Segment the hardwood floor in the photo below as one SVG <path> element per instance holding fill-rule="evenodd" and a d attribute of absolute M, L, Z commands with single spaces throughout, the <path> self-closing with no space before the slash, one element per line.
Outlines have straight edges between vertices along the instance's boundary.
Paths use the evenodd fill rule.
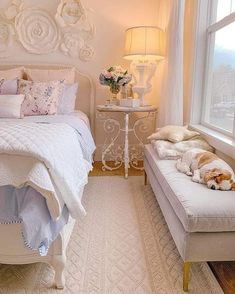
<path fill-rule="evenodd" d="M 109 170 L 103 171 L 102 168 L 102 162 L 98 161 L 96 161 L 93 166 L 93 170 L 90 172 L 89 176 L 124 176 L 124 168 L 123 166 L 116 170 L 112 171 L 107 171 Z M 129 176 L 139 176 L 144 175 L 144 172 L 139 170 L 137 170 L 131 167 L 129 170 Z M 109 164 L 110 166 L 114 166 L 114 165 L 111 161 Z"/>
<path fill-rule="evenodd" d="M 235 262 L 230 261 L 232 262 L 210 262 L 209 264 L 214 274 L 221 286 L 225 294 L 235 294 Z M 89 176 L 124 176 L 124 168 L 122 167 L 114 171 L 102 171 L 102 162 L 95 162 L 94 165 L 93 171 L 91 172 Z M 139 171 L 132 168 L 130 168 L 129 171 L 129 176 L 139 176 L 144 174 L 144 172 L 143 171 Z"/>
<path fill-rule="evenodd" d="M 225 294 L 235 294 L 235 262 L 233 261 L 229 261 L 231 262 L 210 262 L 209 264 L 214 274 L 223 290 Z"/>

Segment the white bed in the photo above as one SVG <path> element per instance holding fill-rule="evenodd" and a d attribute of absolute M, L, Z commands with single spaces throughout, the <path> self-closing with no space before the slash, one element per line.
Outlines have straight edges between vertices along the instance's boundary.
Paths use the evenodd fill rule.
<path fill-rule="evenodd" d="M 25 264 L 39 262 L 45 262 L 51 265 L 55 271 L 55 286 L 58 288 L 63 288 L 65 283 L 63 273 L 66 262 L 66 250 L 75 222 L 75 220 L 70 217 L 68 223 L 65 225 L 55 241 L 51 245 L 49 250 L 46 256 L 40 256 L 38 252 L 30 250 L 25 245 L 22 236 L 21 224 L 0 224 L 0 234 L 1 238 L 0 247 L 0 263 L 5 264 Z M 24 122 L 53 123 L 66 123 L 71 122 L 76 125 L 76 120 L 82 120 L 90 129 L 92 133 L 94 129 L 94 92 L 92 83 L 90 77 L 76 70 L 76 78 L 75 80 L 79 82 L 79 87 L 78 96 L 76 102 L 76 107 L 77 111 L 69 115 L 45 116 L 26 117 L 20 121 Z M 55 69 L 68 68 L 68 66 L 58 65 L 22 65 L 25 67 L 36 68 Z M 15 67 L 20 65 L 1 65 L 0 70 L 3 70 Z M 84 187 L 81 187 L 79 193 L 80 200 L 82 197 Z M 14 120 L 0 119 L 0 121 L 12 121 Z M 89 153 L 92 149 L 92 146 L 87 146 L 88 150 L 90 148 Z"/>

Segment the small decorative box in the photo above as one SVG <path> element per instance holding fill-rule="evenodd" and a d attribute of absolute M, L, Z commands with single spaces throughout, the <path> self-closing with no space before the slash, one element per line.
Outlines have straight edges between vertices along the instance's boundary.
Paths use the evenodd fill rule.
<path fill-rule="evenodd" d="M 139 107 L 140 105 L 140 99 L 136 99 L 129 98 L 125 99 L 120 99 L 120 106 L 127 107 Z"/>

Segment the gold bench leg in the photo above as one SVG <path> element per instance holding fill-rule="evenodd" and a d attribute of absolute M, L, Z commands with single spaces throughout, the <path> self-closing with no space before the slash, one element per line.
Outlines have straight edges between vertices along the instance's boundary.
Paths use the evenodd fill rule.
<path fill-rule="evenodd" d="M 189 276 L 190 272 L 191 262 L 185 262 L 183 268 L 183 290 L 186 292 L 190 291 L 189 290 Z"/>
<path fill-rule="evenodd" d="M 144 170 L 144 185 L 146 186 L 148 182 L 148 180 L 146 172 Z"/>

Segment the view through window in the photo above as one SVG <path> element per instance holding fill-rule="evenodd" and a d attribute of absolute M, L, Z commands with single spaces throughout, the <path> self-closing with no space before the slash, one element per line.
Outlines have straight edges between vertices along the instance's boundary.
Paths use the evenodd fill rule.
<path fill-rule="evenodd" d="M 208 29 L 209 54 L 208 59 L 208 78 L 206 84 L 206 92 L 205 115 L 204 121 L 210 125 L 221 130 L 229 133 L 234 136 L 235 134 L 234 120 L 235 114 L 235 11 L 235 0 L 218 0 L 217 9 L 216 22 L 211 25 Z"/>

